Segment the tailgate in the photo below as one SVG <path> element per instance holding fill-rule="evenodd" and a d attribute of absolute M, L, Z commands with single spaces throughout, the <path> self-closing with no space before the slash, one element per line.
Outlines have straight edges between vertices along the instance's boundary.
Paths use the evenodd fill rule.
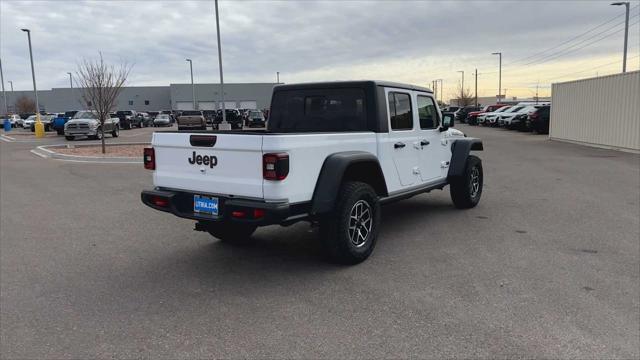
<path fill-rule="evenodd" d="M 154 173 L 154 186 L 196 192 L 263 199 L 262 146 L 262 135 L 248 134 L 222 134 L 157 132 L 153 134 L 152 145 L 155 150 L 156 169 Z"/>

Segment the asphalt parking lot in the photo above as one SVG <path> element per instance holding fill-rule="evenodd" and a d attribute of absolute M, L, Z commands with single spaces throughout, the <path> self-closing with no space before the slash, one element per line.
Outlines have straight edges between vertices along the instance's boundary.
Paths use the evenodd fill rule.
<path fill-rule="evenodd" d="M 102 358 L 106 357 L 201 358 L 353 358 L 451 358 L 541 357 L 550 358 L 639 358 L 640 316 L 640 156 L 550 141 L 543 136 L 461 125 L 457 128 L 484 139 L 485 187 L 479 207 L 463 211 L 453 208 L 447 188 L 384 207 L 380 239 L 372 257 L 358 266 L 344 267 L 323 262 L 314 231 L 305 224 L 259 229 L 253 246 L 235 247 L 220 243 L 207 234 L 192 231 L 194 223 L 146 208 L 139 200 L 140 191 L 151 186 L 151 173 L 134 164 L 80 164 L 40 158 L 30 153 L 36 142 L 0 142 L 0 358 Z M 152 129 L 123 131 L 119 142 L 136 133 L 135 142 L 148 137 Z"/>

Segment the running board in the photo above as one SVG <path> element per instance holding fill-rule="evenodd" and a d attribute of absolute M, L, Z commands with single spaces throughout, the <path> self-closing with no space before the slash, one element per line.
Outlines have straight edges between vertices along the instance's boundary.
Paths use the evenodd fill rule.
<path fill-rule="evenodd" d="M 398 192 L 389 195 L 389 196 L 378 199 L 382 205 L 409 198 L 422 193 L 429 192 L 434 189 L 438 189 L 442 190 L 449 183 L 445 182 L 441 182 L 443 183 L 438 183 L 412 189 Z"/>

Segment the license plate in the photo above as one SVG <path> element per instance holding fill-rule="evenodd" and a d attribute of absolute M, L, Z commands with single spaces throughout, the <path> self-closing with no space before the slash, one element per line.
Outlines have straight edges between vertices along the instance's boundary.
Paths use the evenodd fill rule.
<path fill-rule="evenodd" d="M 199 195 L 194 195 L 194 212 L 198 213 L 214 215 L 218 215 L 218 198 Z"/>

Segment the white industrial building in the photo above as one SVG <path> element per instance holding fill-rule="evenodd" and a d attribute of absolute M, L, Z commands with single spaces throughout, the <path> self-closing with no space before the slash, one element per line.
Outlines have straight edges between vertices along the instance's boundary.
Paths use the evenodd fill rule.
<path fill-rule="evenodd" d="M 552 101 L 550 123 L 550 139 L 559 140 L 599 147 L 610 148 L 634 152 L 640 152 L 640 70 L 612 75 L 552 84 Z"/>
<path fill-rule="evenodd" d="M 191 84 L 171 84 L 167 86 L 133 86 L 124 88 L 117 100 L 116 110 L 154 111 L 163 110 L 192 110 L 194 105 L 192 88 Z M 272 92 L 275 83 L 230 83 L 224 85 L 225 95 L 225 108 L 269 109 L 270 105 Z M 38 90 L 40 110 L 53 113 L 86 108 L 81 99 L 81 89 L 61 88 L 54 88 L 50 90 Z M 212 110 L 221 108 L 221 101 L 220 84 L 195 84 L 195 108 L 202 110 Z M 15 112 L 15 101 L 24 95 L 31 99 L 35 99 L 33 91 L 6 91 L 8 109 L 10 113 Z M 3 107 L 0 112 L 5 112 Z"/>

